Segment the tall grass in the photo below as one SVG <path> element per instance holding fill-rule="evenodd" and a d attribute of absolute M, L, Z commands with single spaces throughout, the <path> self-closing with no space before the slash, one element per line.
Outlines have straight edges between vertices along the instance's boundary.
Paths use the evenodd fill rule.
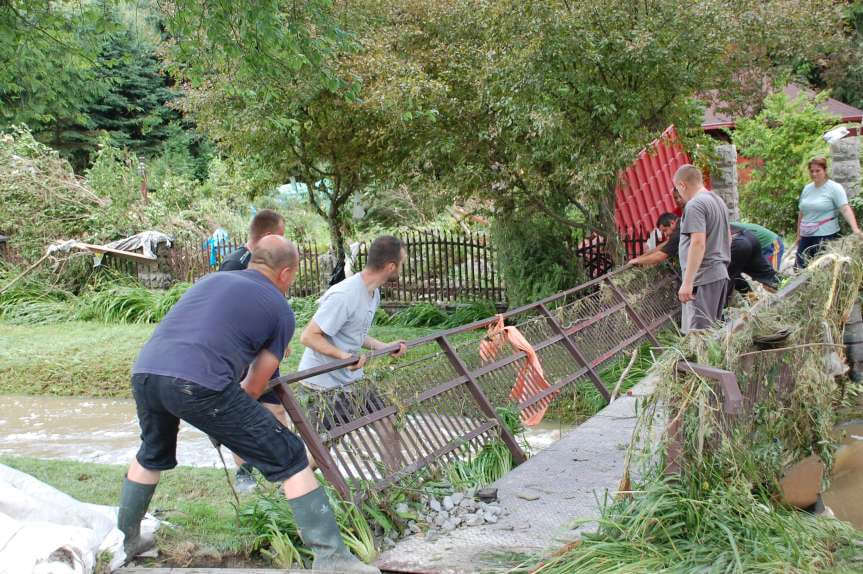
<path fill-rule="evenodd" d="M 43 278 L 36 277 L 19 281 L 0 296 L 0 319 L 11 324 L 43 324 L 82 320 L 92 320 L 107 323 L 130 324 L 157 323 L 166 315 L 190 285 L 186 283 L 179 283 L 164 291 L 146 289 L 128 278 L 110 271 L 103 271 L 87 289 L 78 295 L 51 284 Z M 5 274 L 0 279 L 0 284 L 7 284 Z"/>
<path fill-rule="evenodd" d="M 549 408 L 547 416 L 551 419 L 568 424 L 578 423 L 592 416 L 604 408 L 609 403 L 591 382 L 583 382 L 576 385 L 565 388 Z M 618 396 L 622 395 L 646 376 L 654 361 L 652 348 L 649 343 L 645 343 L 632 352 L 636 353 L 636 358 L 630 367 L 631 354 L 622 354 L 598 373 L 601 380 L 610 393 L 620 380 L 621 376 L 626 375 L 621 382 L 618 392 Z"/>
<path fill-rule="evenodd" d="M 265 487 L 263 491 L 256 494 L 238 510 L 238 521 L 243 533 L 254 537 L 254 547 L 272 560 L 280 568 L 289 569 L 295 566 L 306 566 L 313 554 L 304 545 L 294 518 L 290 505 L 278 488 Z M 330 486 L 319 478 L 328 495 L 345 544 L 359 559 L 365 562 L 372 562 L 377 556 L 374 537 L 371 526 L 360 508 L 352 502 L 347 502 L 338 498 Z"/>
<path fill-rule="evenodd" d="M 158 323 L 170 310 L 190 285 L 185 283 L 179 283 L 164 291 L 151 290 L 138 286 L 120 285 L 87 292 L 78 299 L 79 310 L 77 318 L 81 320 L 95 320 L 107 323 L 129 324 Z"/>
<path fill-rule="evenodd" d="M 641 485 L 633 496 L 617 499 L 604 508 L 597 532 L 584 534 L 581 539 L 530 572 L 548 574 L 623 574 L 652 572 L 675 573 L 755 573 L 782 572 L 855 571 L 848 560 L 855 542 L 863 540 L 863 534 L 844 522 L 803 513 L 776 505 L 767 495 L 734 485 L 725 484 L 720 473 L 703 475 L 699 481 L 685 482 L 672 477 L 656 478 Z"/>
<path fill-rule="evenodd" d="M 499 438 L 485 443 L 479 453 L 470 459 L 444 466 L 443 474 L 455 490 L 464 490 L 474 487 L 481 487 L 493 483 L 515 467 L 512 455 L 507 446 Z M 521 422 L 520 414 L 515 407 L 498 407 L 495 411 L 513 435 L 521 440 L 523 448 L 527 453 L 529 449 L 524 437 L 524 428 Z"/>

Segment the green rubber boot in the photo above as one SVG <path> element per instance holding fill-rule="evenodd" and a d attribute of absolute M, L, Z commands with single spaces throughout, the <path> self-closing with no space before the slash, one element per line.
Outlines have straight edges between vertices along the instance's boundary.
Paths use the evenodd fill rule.
<path fill-rule="evenodd" d="M 155 540 L 151 538 L 143 539 L 140 533 L 140 525 L 145 515 L 157 485 L 150 485 L 138 483 L 124 478 L 118 515 L 118 529 L 124 533 L 124 549 L 127 561 L 155 546 Z"/>
<path fill-rule="evenodd" d="M 294 517 L 304 543 L 312 549 L 314 556 L 313 569 L 358 574 L 381 574 L 378 568 L 364 563 L 351 554 L 344 544 L 330 504 L 324 489 L 320 487 L 296 499 L 289 499 L 289 503 L 293 511 Z"/>

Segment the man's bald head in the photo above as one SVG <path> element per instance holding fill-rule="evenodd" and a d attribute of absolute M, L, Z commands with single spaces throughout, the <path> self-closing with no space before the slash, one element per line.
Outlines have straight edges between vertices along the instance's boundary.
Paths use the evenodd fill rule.
<path fill-rule="evenodd" d="M 294 243 L 278 235 L 267 235 L 259 240 L 252 252 L 250 266 L 265 267 L 269 269 L 272 273 L 277 273 L 286 268 L 296 269 L 299 257 L 298 251 Z"/>
<path fill-rule="evenodd" d="M 703 184 L 703 174 L 698 168 L 690 164 L 686 164 L 679 167 L 675 172 L 673 180 L 675 184 L 681 182 L 694 185 L 699 185 Z"/>
<path fill-rule="evenodd" d="M 675 187 L 684 201 L 689 201 L 697 193 L 703 189 L 704 185 L 702 172 L 696 167 L 690 164 L 686 164 L 679 167 L 674 174 L 673 181 Z"/>

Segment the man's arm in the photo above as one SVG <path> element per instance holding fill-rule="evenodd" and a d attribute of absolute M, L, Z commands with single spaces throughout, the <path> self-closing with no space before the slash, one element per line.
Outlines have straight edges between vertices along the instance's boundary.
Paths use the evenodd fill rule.
<path fill-rule="evenodd" d="M 325 333 L 313 318 L 303 330 L 300 337 L 300 342 L 305 346 L 321 354 L 337 360 L 344 360 L 352 357 L 351 354 L 338 348 L 328 340 Z"/>
<path fill-rule="evenodd" d="M 641 256 L 648 255 L 660 250 L 663 249 L 668 242 L 668 239 L 665 239 L 665 240 L 659 243 L 654 247 L 644 252 Z"/>
<path fill-rule="evenodd" d="M 269 381 L 274 373 L 280 362 L 279 358 L 267 349 L 263 349 L 259 353 L 251 365 L 246 376 L 241 383 L 243 390 L 253 398 L 258 399 L 265 390 Z"/>
<path fill-rule="evenodd" d="M 690 243 L 688 252 L 686 269 L 682 284 L 679 290 L 679 300 L 683 303 L 694 300 L 693 285 L 695 276 L 703 260 L 706 249 L 706 232 L 692 232 L 690 235 Z"/>
<path fill-rule="evenodd" d="M 665 261 L 669 258 L 668 254 L 661 250 L 661 247 L 660 249 L 649 252 L 632 259 L 630 263 L 634 265 L 648 267 L 657 265 Z"/>

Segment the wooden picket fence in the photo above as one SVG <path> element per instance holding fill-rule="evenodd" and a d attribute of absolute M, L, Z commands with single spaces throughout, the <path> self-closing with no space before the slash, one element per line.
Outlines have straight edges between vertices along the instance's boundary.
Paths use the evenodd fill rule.
<path fill-rule="evenodd" d="M 382 299 L 386 304 L 395 305 L 425 302 L 444 305 L 458 302 L 484 300 L 501 307 L 506 305 L 506 289 L 497 262 L 497 252 L 485 234 L 426 230 L 399 233 L 405 244 L 408 255 L 399 278 L 382 287 Z M 113 263 L 140 277 L 158 265 L 175 280 L 193 282 L 218 268 L 224 258 L 240 247 L 242 243 L 228 241 L 216 243 L 210 241 L 200 245 L 176 244 L 166 252 L 162 263 L 150 265 L 117 260 Z M 290 295 L 302 297 L 319 295 L 328 287 L 336 261 L 331 252 L 312 243 L 299 243 L 300 260 L 298 273 Z M 601 276 L 612 270 L 614 264 L 605 239 L 596 233 L 590 233 L 581 238 L 575 237 L 575 253 L 579 259 L 572 264 L 583 266 L 589 280 Z M 626 230 L 620 237 L 628 258 L 642 254 L 648 235 L 643 229 Z M 369 242 L 361 242 L 356 257 L 355 270 L 361 269 L 367 261 Z"/>

